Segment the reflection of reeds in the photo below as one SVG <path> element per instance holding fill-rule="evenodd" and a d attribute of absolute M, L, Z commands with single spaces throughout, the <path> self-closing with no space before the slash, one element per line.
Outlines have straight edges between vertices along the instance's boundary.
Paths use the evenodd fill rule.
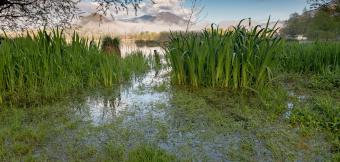
<path fill-rule="evenodd" d="M 94 43 L 89 43 L 88 39 L 80 38 L 75 32 L 70 43 L 67 43 L 62 31 L 54 30 L 50 33 L 44 31 L 40 31 L 36 34 L 29 34 L 26 36 L 20 36 L 12 39 L 6 38 L 0 46 L 0 102 L 8 101 L 17 103 L 20 101 L 35 101 L 38 99 L 52 99 L 60 96 L 72 89 L 77 88 L 103 86 L 110 87 L 115 83 L 123 81 L 130 78 L 131 74 L 135 72 L 141 73 L 149 67 L 145 58 L 139 54 L 133 54 L 123 59 L 113 55 L 104 55 L 100 52 L 98 44 Z"/>
<path fill-rule="evenodd" d="M 172 35 L 167 48 L 166 53 L 168 61 L 172 67 L 172 78 L 175 83 L 180 84 L 188 84 L 194 86 L 206 86 L 230 88 L 236 89 L 243 88 L 251 88 L 256 89 L 266 84 L 271 79 L 271 68 L 273 61 L 274 55 L 277 50 L 280 43 L 280 38 L 276 37 L 277 28 L 268 28 L 269 20 L 265 29 L 258 26 L 249 30 L 245 27 L 241 25 L 242 20 L 239 25 L 235 27 L 233 31 L 223 31 L 217 28 L 212 25 L 212 29 L 207 29 L 200 33 L 176 33 Z"/>

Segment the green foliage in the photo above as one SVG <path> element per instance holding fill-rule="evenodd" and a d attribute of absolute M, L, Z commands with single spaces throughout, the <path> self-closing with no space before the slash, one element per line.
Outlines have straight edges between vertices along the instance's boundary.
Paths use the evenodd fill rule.
<path fill-rule="evenodd" d="M 261 87 L 269 82 L 271 78 L 271 69 L 274 56 L 280 44 L 280 38 L 276 37 L 277 28 L 268 28 L 269 20 L 265 29 L 258 26 L 249 30 L 245 27 L 241 25 L 242 20 L 238 26 L 232 31 L 223 31 L 212 26 L 211 30 L 206 29 L 201 33 L 178 33 L 172 34 L 168 45 L 166 49 L 166 56 L 172 68 L 172 81 L 178 84 L 188 84 L 196 87 L 201 86 L 205 86 L 229 88 L 237 89 L 244 88 L 249 88 L 256 89 Z"/>
<path fill-rule="evenodd" d="M 282 71 L 290 72 L 305 73 L 323 74 L 328 73 L 338 73 L 340 69 L 340 42 L 320 42 L 308 43 L 300 44 L 296 42 L 286 42 L 283 47 L 282 54 L 277 57 L 280 66 Z"/>
<path fill-rule="evenodd" d="M 23 103 L 27 103 L 37 101 L 42 102 L 46 99 L 53 99 L 61 96 L 65 93 L 76 88 L 103 86 L 109 87 L 116 83 L 129 79 L 129 77 L 134 70 L 144 71 L 148 66 L 144 58 L 138 55 L 134 55 L 130 56 L 126 59 L 122 59 L 114 55 L 103 55 L 99 50 L 98 45 L 90 44 L 88 40 L 80 38 L 75 32 L 70 43 L 67 43 L 61 30 L 53 30 L 50 34 L 45 31 L 39 31 L 38 34 L 22 36 L 12 39 L 5 38 L 2 42 L 0 49 L 0 105 L 2 102 Z M 135 62 L 134 66 L 131 66 L 131 61 Z"/>

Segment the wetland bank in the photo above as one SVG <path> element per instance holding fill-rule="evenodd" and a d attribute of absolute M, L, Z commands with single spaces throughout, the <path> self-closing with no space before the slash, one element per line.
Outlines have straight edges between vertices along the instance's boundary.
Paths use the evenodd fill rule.
<path fill-rule="evenodd" d="M 201 32 L 189 33 L 172 33 L 170 40 L 160 55 L 138 52 L 133 52 L 124 57 L 103 53 L 97 44 L 93 44 L 75 33 L 71 42 L 67 43 L 61 31 L 57 30 L 51 32 L 41 31 L 37 34 L 10 39 L 5 37 L 0 46 L 0 77 L 0 161 L 337 161 L 339 157 L 340 73 L 340 44 L 336 42 L 316 42 L 305 44 L 281 40 L 275 33 L 276 28 L 260 27 L 249 29 L 239 25 L 232 31 L 224 31 L 213 26 Z"/>

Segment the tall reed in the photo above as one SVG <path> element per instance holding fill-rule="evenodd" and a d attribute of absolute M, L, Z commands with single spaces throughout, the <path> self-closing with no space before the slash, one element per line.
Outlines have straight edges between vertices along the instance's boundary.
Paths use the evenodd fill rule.
<path fill-rule="evenodd" d="M 56 98 L 73 89 L 89 87 L 104 86 L 108 87 L 128 79 L 134 71 L 142 71 L 147 69 L 148 65 L 145 58 L 139 55 L 132 55 L 125 59 L 112 55 L 106 55 L 101 53 L 98 44 L 90 43 L 88 39 L 81 38 L 75 32 L 70 43 L 67 43 L 62 31 L 58 30 L 53 30 L 52 32 L 40 31 L 36 34 L 27 34 L 27 36 L 21 36 L 13 39 L 5 38 L 2 42 L 0 46 L 0 104 L 4 102 L 18 103 L 37 102 Z M 134 60 L 134 67 L 130 66 L 132 60 Z"/>
<path fill-rule="evenodd" d="M 286 42 L 283 47 L 281 54 L 277 57 L 281 70 L 286 72 L 305 73 L 321 74 L 330 73 L 340 73 L 340 42 L 316 42 L 306 43 L 290 42 Z"/>
<path fill-rule="evenodd" d="M 272 28 L 269 27 L 269 19 L 265 27 L 257 26 L 249 29 L 241 24 L 243 20 L 231 31 L 224 31 L 212 25 L 210 29 L 206 29 L 200 33 L 172 33 L 166 50 L 166 54 L 168 62 L 172 68 L 172 79 L 174 83 L 191 85 L 196 87 L 203 86 L 219 87 L 236 89 L 245 88 L 256 89 L 262 87 L 270 81 L 271 77 L 271 67 L 273 63 L 273 59 L 276 52 L 279 47 L 281 40 L 276 34 L 277 30 L 276 25 Z"/>

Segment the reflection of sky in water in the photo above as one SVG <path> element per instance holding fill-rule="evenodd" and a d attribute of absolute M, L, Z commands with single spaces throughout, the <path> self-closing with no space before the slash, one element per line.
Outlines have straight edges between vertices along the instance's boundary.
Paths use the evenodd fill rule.
<path fill-rule="evenodd" d="M 294 109 L 294 103 L 290 101 L 287 104 L 287 110 L 284 114 L 284 117 L 288 119 L 291 117 L 292 113 L 292 112 Z M 288 91 L 288 96 L 293 98 L 297 98 L 299 102 L 301 102 L 305 101 L 308 97 L 304 95 L 297 95 L 292 91 Z"/>
<path fill-rule="evenodd" d="M 121 86 L 117 95 L 111 96 L 91 96 L 87 97 L 86 106 L 89 110 L 89 120 L 92 120 L 94 124 L 103 124 L 113 122 L 117 116 L 123 115 L 125 113 L 134 113 L 136 118 L 142 118 L 148 114 L 153 112 L 153 115 L 158 116 L 164 114 L 159 112 L 153 111 L 152 107 L 155 103 L 159 103 L 161 102 L 166 103 L 169 99 L 169 94 L 165 92 L 155 92 L 149 93 L 153 87 L 158 85 L 162 83 L 164 79 L 156 76 L 156 71 L 148 72 L 140 81 L 138 78 L 132 80 L 132 85 L 127 87 Z M 162 75 L 162 71 L 161 73 L 158 75 Z"/>

